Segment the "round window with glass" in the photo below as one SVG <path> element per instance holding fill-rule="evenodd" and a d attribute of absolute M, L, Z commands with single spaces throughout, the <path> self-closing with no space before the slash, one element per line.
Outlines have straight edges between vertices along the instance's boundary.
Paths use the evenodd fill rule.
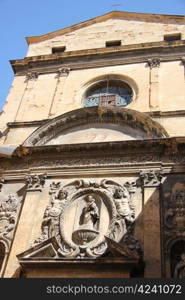
<path fill-rule="evenodd" d="M 107 79 L 98 82 L 90 87 L 86 92 L 84 98 L 84 105 L 85 107 L 98 106 L 118 106 L 123 107 L 128 105 L 132 100 L 133 96 L 133 92 L 130 86 L 126 83 L 120 80 L 111 79 Z"/>

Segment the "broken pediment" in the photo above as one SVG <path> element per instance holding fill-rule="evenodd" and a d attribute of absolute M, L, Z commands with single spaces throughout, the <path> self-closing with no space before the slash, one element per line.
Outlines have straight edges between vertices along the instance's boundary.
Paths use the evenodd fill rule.
<path fill-rule="evenodd" d="M 19 260 L 20 261 L 23 259 L 29 260 L 31 258 L 52 258 L 57 257 L 57 252 L 59 248 L 58 242 L 57 241 L 55 237 L 53 237 L 33 246 L 27 250 L 17 255 L 17 257 Z"/>
<path fill-rule="evenodd" d="M 136 111 L 124 108 L 89 107 L 91 108 L 83 108 L 66 113 L 49 121 L 32 133 L 24 143 L 23 146 L 57 145 L 64 144 L 90 143 L 103 142 L 133 140 L 139 140 L 159 138 L 168 137 L 168 135 L 161 125 L 151 119 L 150 117 L 143 113 Z"/>

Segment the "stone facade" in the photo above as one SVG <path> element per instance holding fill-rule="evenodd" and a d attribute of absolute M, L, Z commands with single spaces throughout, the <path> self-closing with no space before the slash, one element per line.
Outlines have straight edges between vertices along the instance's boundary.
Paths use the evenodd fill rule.
<path fill-rule="evenodd" d="M 184 277 L 185 235 L 185 177 L 184 157 L 185 151 L 185 113 L 184 100 L 185 96 L 184 57 L 185 17 L 117 12 L 113 12 L 70 27 L 38 37 L 27 38 L 29 45 L 27 58 L 11 61 L 15 75 L 12 87 L 0 118 L 1 123 L 0 154 L 1 163 L 0 172 L 0 257 L 1 277 L 136 277 L 157 278 Z M 106 42 L 120 42 L 119 46 L 106 47 Z M 175 37 L 175 41 L 163 40 L 166 35 Z M 90 101 L 99 101 L 99 105 L 89 105 Z M 118 101 L 126 101 L 130 96 L 128 105 Z M 103 90 L 97 97 L 97 89 Z"/>

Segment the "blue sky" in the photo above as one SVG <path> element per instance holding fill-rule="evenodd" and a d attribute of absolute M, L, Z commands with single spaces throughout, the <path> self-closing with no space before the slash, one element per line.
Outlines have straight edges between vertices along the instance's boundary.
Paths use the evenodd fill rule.
<path fill-rule="evenodd" d="M 108 12 L 112 10 L 117 10 L 141 12 L 152 13 L 185 15 L 185 0 L 156 0 L 152 1 L 148 0 L 90 0 L 33 0 L 29 1 L 21 0 L 0 0 L 0 39 L 1 43 L 0 48 L 0 111 L 4 103 L 13 79 L 13 72 L 10 65 L 9 60 L 23 58 L 26 56 L 27 48 L 27 44 L 25 40 L 26 36 L 40 35 L 65 27 L 78 23 Z M 117 4 L 121 6 L 113 6 Z"/>

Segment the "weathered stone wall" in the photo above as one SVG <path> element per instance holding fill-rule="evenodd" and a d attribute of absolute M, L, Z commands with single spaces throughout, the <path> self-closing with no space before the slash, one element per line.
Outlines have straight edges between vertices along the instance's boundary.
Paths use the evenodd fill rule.
<path fill-rule="evenodd" d="M 182 33 L 182 40 L 185 36 L 185 24 L 178 24 L 173 21 L 169 22 L 154 22 L 142 20 L 138 20 L 132 19 L 128 20 L 119 18 L 111 19 L 102 22 L 96 23 L 80 29 L 75 30 L 48 40 L 38 43 L 31 44 L 28 51 L 27 56 L 31 56 L 47 54 L 52 54 L 52 47 L 59 47 L 66 46 L 66 51 L 72 51 L 77 50 L 98 48 L 105 47 L 106 41 L 121 40 L 123 46 L 124 45 L 135 44 L 140 43 L 151 42 L 164 41 L 164 34 L 178 33 Z"/>
<path fill-rule="evenodd" d="M 5 130 L 7 122 L 17 121 L 22 122 L 52 118 L 75 109 L 83 107 L 83 96 L 90 82 L 96 82 L 97 78 L 108 75 L 113 77 L 116 75 L 129 83 L 133 87 L 134 95 L 134 100 L 126 107 L 143 112 L 156 111 L 161 111 L 165 112 L 177 110 L 185 110 L 185 105 L 184 101 L 185 95 L 184 65 L 179 61 L 161 63 L 158 67 L 150 69 L 147 63 L 134 64 L 110 67 L 88 69 L 71 71 L 68 76 L 57 78 L 56 73 L 39 75 L 38 78 L 26 80 L 25 76 L 15 76 L 12 88 L 8 96 L 7 101 L 0 116 L 1 124 L 1 130 Z M 172 118 L 162 117 L 158 120 L 164 127 L 171 136 L 180 136 L 185 134 L 185 130 L 183 124 L 184 120 L 184 116 Z M 20 131 L 17 130 L 17 142 L 15 135 L 12 143 L 21 142 L 29 135 L 30 131 L 25 128 Z M 154 75 L 154 80 L 151 82 L 150 72 Z M 11 144 L 10 137 L 5 142 Z"/>

